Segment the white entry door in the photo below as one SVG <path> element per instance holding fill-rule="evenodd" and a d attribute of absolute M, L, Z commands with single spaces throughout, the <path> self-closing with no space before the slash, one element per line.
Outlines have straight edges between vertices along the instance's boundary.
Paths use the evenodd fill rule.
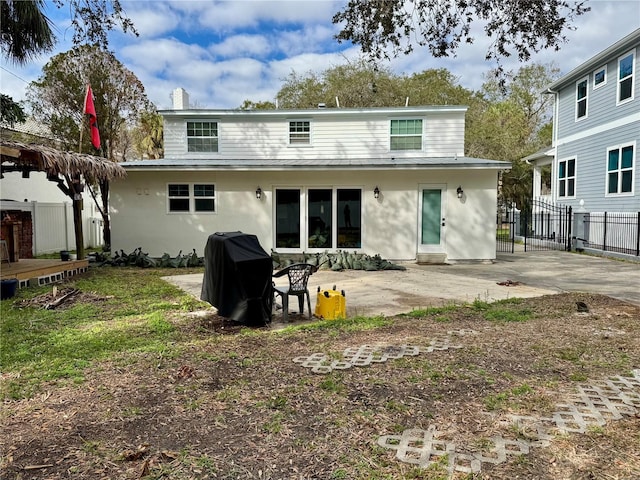
<path fill-rule="evenodd" d="M 445 252 L 445 241 L 446 219 L 444 214 L 445 210 L 445 187 L 440 185 L 422 185 L 419 189 L 419 210 L 418 239 L 418 253 L 441 253 Z"/>

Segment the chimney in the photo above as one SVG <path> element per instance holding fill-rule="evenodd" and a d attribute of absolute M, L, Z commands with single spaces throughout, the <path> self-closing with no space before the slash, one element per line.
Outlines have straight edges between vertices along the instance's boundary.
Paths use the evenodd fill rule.
<path fill-rule="evenodd" d="M 173 106 L 173 110 L 184 110 L 189 109 L 189 95 L 183 88 L 179 87 L 174 90 L 172 94 Z"/>

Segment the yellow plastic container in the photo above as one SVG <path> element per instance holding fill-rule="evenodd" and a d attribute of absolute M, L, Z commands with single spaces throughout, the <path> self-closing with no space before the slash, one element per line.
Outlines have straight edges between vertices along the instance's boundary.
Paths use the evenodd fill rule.
<path fill-rule="evenodd" d="M 346 300 L 344 291 L 337 291 L 334 286 L 334 290 L 322 290 L 318 289 L 317 297 L 317 301 L 315 309 L 315 316 L 321 318 L 331 320 L 339 318 L 346 318 Z"/>

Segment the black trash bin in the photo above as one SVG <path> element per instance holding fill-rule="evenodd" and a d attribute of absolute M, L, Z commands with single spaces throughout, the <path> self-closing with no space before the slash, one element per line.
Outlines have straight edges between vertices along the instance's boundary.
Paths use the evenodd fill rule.
<path fill-rule="evenodd" d="M 255 235 L 238 232 L 218 232 L 209 236 L 204 253 L 205 268 L 201 294 L 201 299 L 216 307 L 220 315 L 249 326 L 265 326 L 271 321 L 272 299 L 272 279 L 273 267 L 271 258 L 260 245 Z"/>

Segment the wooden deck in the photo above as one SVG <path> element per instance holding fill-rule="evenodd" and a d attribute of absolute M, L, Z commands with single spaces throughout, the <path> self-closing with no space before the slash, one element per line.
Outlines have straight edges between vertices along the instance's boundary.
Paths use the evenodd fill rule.
<path fill-rule="evenodd" d="M 52 259 L 21 259 L 17 262 L 9 263 L 2 262 L 0 269 L 0 279 L 18 279 L 19 283 L 19 287 L 25 287 L 31 285 L 44 285 L 60 281 L 88 270 L 88 259 L 81 260 L 63 261 Z"/>

